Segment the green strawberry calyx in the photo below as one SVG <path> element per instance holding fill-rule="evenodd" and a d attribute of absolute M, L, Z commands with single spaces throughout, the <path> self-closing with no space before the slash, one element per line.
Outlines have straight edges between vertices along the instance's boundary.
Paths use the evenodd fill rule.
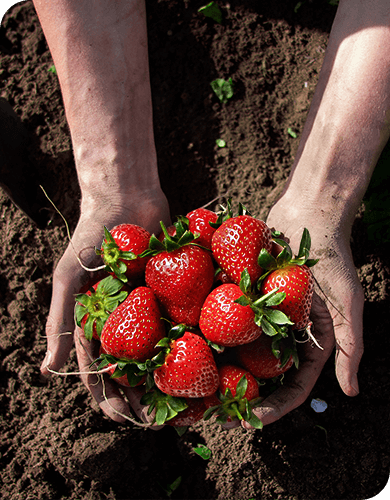
<path fill-rule="evenodd" d="M 199 234 L 193 234 L 188 228 L 188 223 L 185 222 L 186 217 L 179 217 L 177 222 L 173 224 L 176 230 L 176 234 L 172 236 L 168 234 L 167 228 L 161 220 L 160 223 L 164 236 L 163 242 L 161 241 L 153 234 L 149 241 L 149 248 L 139 255 L 141 257 L 151 257 L 165 251 L 170 252 L 181 248 L 188 245 L 194 244 L 202 248 L 207 249 L 196 243 L 196 240 L 199 236 Z"/>
<path fill-rule="evenodd" d="M 99 358 L 94 363 L 99 363 L 98 368 L 100 370 L 106 368 L 109 364 L 116 365 L 115 371 L 110 378 L 118 378 L 126 375 L 131 388 L 135 386 L 145 377 L 145 385 L 147 393 L 155 387 L 153 375 L 155 369 L 163 365 L 166 355 L 170 352 L 172 342 L 183 335 L 188 328 L 183 324 L 172 326 L 168 320 L 164 320 L 169 324 L 169 333 L 157 343 L 155 347 L 161 349 L 153 358 L 142 361 L 125 358 L 118 358 L 113 355 L 105 353 L 100 354 Z"/>
<path fill-rule="evenodd" d="M 117 278 L 124 282 L 129 281 L 126 275 L 127 267 L 125 261 L 133 261 L 141 256 L 129 251 L 121 250 L 115 240 L 105 225 L 104 227 L 104 237 L 101 249 L 95 248 L 95 254 L 101 256 L 103 261 L 106 266 L 106 272 L 113 272 Z"/>
<path fill-rule="evenodd" d="M 147 392 L 141 397 L 141 404 L 148 405 L 148 416 L 155 410 L 155 414 L 153 422 L 158 425 L 162 425 L 169 420 L 177 416 L 179 412 L 184 411 L 188 406 L 184 398 L 175 397 L 164 393 L 156 387 L 153 391 Z"/>
<path fill-rule="evenodd" d="M 102 353 L 94 363 L 98 363 L 98 372 L 111 365 L 115 365 L 115 369 L 111 376 L 114 379 L 119 378 L 123 376 L 127 376 L 127 381 L 131 387 L 136 387 L 146 376 L 146 385 L 150 379 L 149 374 L 152 369 L 150 368 L 151 360 L 148 360 L 144 362 L 133 360 L 118 358 L 110 354 Z"/>
<path fill-rule="evenodd" d="M 260 288 L 262 280 L 272 271 L 278 269 L 291 265 L 305 265 L 308 267 L 313 267 L 318 261 L 318 259 L 309 259 L 309 254 L 311 246 L 311 239 L 309 231 L 305 228 L 304 228 L 299 248 L 298 255 L 294 256 L 290 246 L 281 238 L 281 234 L 278 232 L 273 232 L 273 241 L 281 246 L 282 248 L 281 252 L 275 257 L 270 254 L 266 249 L 261 249 L 258 259 L 258 265 L 266 271 L 258 280 L 258 288 Z"/>
<path fill-rule="evenodd" d="M 284 300 L 286 296 L 285 292 L 279 292 L 278 287 L 266 294 L 259 297 L 252 292 L 251 281 L 248 270 L 245 268 L 241 275 L 241 279 L 239 285 L 243 295 L 236 299 L 235 302 L 243 306 L 250 306 L 255 314 L 255 323 L 262 328 L 263 332 L 270 336 L 280 335 L 283 337 L 287 337 L 289 329 L 288 327 L 293 325 L 287 315 L 273 307 L 278 305 Z"/>
<path fill-rule="evenodd" d="M 215 223 L 209 221 L 210 226 L 216 229 L 220 227 L 225 221 L 231 218 L 242 215 L 251 215 L 244 205 L 243 206 L 240 202 L 238 208 L 238 212 L 235 214 L 232 209 L 232 203 L 231 205 L 232 200 L 230 197 L 227 201 L 226 206 L 221 205 L 221 210 L 218 214 L 218 217 Z"/>
<path fill-rule="evenodd" d="M 92 339 L 94 327 L 99 338 L 106 320 L 113 310 L 126 299 L 128 292 L 123 289 L 123 282 L 117 279 L 112 276 L 108 276 L 100 281 L 96 289 L 91 288 L 88 293 L 77 294 L 75 297 L 76 302 L 75 311 L 75 316 L 76 324 L 81 327 L 83 318 L 87 315 L 87 319 L 83 327 L 85 336 L 89 341 Z"/>
<path fill-rule="evenodd" d="M 264 334 L 272 337 L 272 353 L 278 359 L 280 358 L 282 368 L 293 355 L 294 365 L 298 368 L 299 363 L 294 334 L 291 328 L 294 324 L 284 312 L 274 308 L 282 303 L 286 296 L 286 292 L 281 292 L 277 288 L 259 297 L 252 289 L 255 285 L 252 288 L 249 272 L 245 268 L 241 275 L 241 279 L 239 285 L 243 295 L 236 299 L 235 302 L 243 306 L 249 306 L 255 314 L 254 322 L 261 327 Z"/>
<path fill-rule="evenodd" d="M 218 397 L 220 404 L 211 407 L 206 410 L 203 416 L 204 420 L 209 420 L 212 416 L 216 416 L 216 423 L 225 424 L 230 419 L 237 419 L 246 421 L 255 428 L 262 429 L 263 425 L 261 421 L 253 412 L 253 408 L 259 404 L 262 400 L 262 398 L 257 398 L 253 400 L 249 401 L 244 397 L 247 389 L 248 383 L 246 376 L 244 374 L 237 383 L 235 396 L 233 396 L 231 391 L 228 387 L 223 395 L 219 390 Z"/>

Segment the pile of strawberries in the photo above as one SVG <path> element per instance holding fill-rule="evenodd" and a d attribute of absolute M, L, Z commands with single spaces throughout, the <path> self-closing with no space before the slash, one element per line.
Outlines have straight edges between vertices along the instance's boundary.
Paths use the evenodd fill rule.
<path fill-rule="evenodd" d="M 122 224 L 109 231 L 105 227 L 102 247 L 96 251 L 106 265 L 107 276 L 87 291 L 76 296 L 76 322 L 83 328 L 86 338 L 100 341 L 99 369 L 108 368 L 112 378 L 122 385 L 144 387 L 143 402 L 149 406 L 149 412 L 155 411 L 155 422 L 182 427 L 216 414 L 219 423 L 242 418 L 258 429 L 263 425 L 251 410 L 261 401 L 260 390 L 265 380 L 274 379 L 298 363 L 294 331 L 307 329 L 313 291 L 313 279 L 310 268 L 316 261 L 308 259 L 311 236 L 304 230 L 298 255 L 294 256 L 289 246 L 262 221 L 250 215 L 240 203 L 237 215 L 232 212 L 230 199 L 225 209 L 218 213 L 202 208 L 192 211 L 167 228 L 161 222 L 162 232 L 159 236 L 151 235 L 143 228 L 132 224 Z"/>

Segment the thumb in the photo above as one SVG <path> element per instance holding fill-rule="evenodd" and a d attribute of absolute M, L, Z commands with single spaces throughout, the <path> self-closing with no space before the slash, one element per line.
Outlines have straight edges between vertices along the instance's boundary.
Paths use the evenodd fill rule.
<path fill-rule="evenodd" d="M 336 342 L 336 375 L 341 388 L 346 395 L 351 396 L 356 396 L 359 392 L 359 387 L 357 375 L 361 358 L 364 350 L 363 343 L 363 310 L 364 300 L 363 291 L 360 286 L 352 296 L 348 308 L 344 309 L 344 313 L 338 312 L 334 318 L 334 326 Z"/>

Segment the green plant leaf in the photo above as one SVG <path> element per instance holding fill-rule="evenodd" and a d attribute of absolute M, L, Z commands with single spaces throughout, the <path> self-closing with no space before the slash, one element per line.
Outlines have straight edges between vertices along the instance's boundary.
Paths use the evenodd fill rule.
<path fill-rule="evenodd" d="M 211 450 L 204 445 L 202 444 L 198 444 L 197 447 L 193 448 L 194 452 L 199 455 L 199 456 L 205 460 L 209 460 L 210 459 L 212 454 Z"/>
<path fill-rule="evenodd" d="M 262 269 L 267 270 L 276 269 L 277 265 L 277 261 L 276 260 L 267 250 L 263 248 L 260 252 L 259 256 L 258 257 L 258 264 Z"/>
<path fill-rule="evenodd" d="M 220 25 L 222 22 L 222 13 L 217 3 L 213 1 L 208 4 L 199 8 L 197 12 L 201 13 L 207 17 L 211 18 Z"/>
<path fill-rule="evenodd" d="M 226 103 L 233 95 L 233 83 L 232 78 L 225 80 L 221 78 L 212 81 L 210 85 L 211 85 L 212 89 L 222 103 Z"/>
<path fill-rule="evenodd" d="M 298 137 L 297 133 L 291 128 L 289 127 L 287 130 L 288 133 L 291 137 L 296 138 Z"/>

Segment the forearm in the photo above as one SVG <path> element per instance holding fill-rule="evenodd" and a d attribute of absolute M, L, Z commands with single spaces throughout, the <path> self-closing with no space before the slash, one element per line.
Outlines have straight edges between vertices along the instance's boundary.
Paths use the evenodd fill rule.
<path fill-rule="evenodd" d="M 331 211 L 340 226 L 350 226 L 369 182 L 373 169 L 390 133 L 390 8 L 386 0 L 369 0 L 361 1 L 343 0 L 340 5 L 332 30 L 326 55 L 316 91 L 302 136 L 295 163 L 284 193 L 284 200 L 295 209 L 318 207 L 322 212 Z"/>
<path fill-rule="evenodd" d="M 146 18 L 144 0 L 105 1 L 69 0 L 33 0 L 53 57 L 61 87 L 66 114 L 70 130 L 83 201 L 93 203 L 107 193 L 122 193 L 127 197 L 138 191 L 145 192 L 159 188 L 153 130 L 147 47 Z"/>

